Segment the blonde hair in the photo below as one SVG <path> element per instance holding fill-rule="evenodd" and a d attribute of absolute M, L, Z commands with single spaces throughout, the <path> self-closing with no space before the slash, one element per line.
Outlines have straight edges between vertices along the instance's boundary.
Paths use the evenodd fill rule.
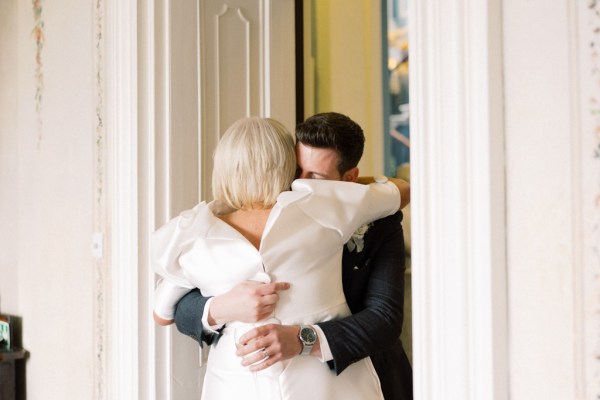
<path fill-rule="evenodd" d="M 294 138 L 286 128 L 278 121 L 268 118 L 251 117 L 240 119 L 228 128 L 220 140 L 215 150 L 212 183 L 213 197 L 235 209 L 254 208 L 267 208 L 273 206 L 281 192 L 289 189 L 296 173 L 296 160 Z"/>

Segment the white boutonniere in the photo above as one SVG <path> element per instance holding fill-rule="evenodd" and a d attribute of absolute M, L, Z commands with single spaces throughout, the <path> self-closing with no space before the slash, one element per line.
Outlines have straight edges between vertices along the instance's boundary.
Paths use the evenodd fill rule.
<path fill-rule="evenodd" d="M 364 247 L 364 236 L 369 229 L 374 223 L 367 223 L 358 228 L 353 234 L 350 240 L 345 244 L 350 252 L 354 251 L 356 249 L 358 253 L 362 251 Z"/>

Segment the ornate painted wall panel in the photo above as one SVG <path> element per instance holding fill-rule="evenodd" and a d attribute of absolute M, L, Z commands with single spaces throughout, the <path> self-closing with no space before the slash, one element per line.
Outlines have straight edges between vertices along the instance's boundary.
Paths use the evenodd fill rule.
<path fill-rule="evenodd" d="M 582 262 L 581 284 L 583 311 L 583 354 L 584 382 L 582 390 L 585 399 L 594 400 L 600 399 L 600 2 L 593 0 L 578 2 L 577 26 L 579 27 L 577 43 L 579 48 L 578 61 L 580 130 L 581 139 L 578 144 L 580 148 L 581 197 L 582 247 Z"/>

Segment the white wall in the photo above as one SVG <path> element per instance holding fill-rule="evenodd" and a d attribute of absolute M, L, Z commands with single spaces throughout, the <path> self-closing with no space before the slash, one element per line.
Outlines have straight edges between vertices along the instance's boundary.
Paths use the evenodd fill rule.
<path fill-rule="evenodd" d="M 44 45 L 41 54 L 43 81 L 41 104 L 41 138 L 38 143 L 35 104 L 36 83 L 35 62 L 34 15 L 31 2 L 4 0 L 0 4 L 0 182 L 2 189 L 0 208 L 1 229 L 0 234 L 0 291 L 3 312 L 19 315 L 23 318 L 23 345 L 31 353 L 27 363 L 27 398 L 32 399 L 92 399 L 93 377 L 93 266 L 90 249 L 93 215 L 94 122 L 93 19 L 92 2 L 53 1 L 43 3 Z"/>
<path fill-rule="evenodd" d="M 363 0 L 322 0 L 315 2 L 305 2 L 305 18 L 309 19 L 305 24 L 314 23 L 313 31 L 317 38 L 311 38 L 308 31 L 305 35 L 305 79 L 307 79 L 305 96 L 317 96 L 305 100 L 305 117 L 315 113 L 334 111 L 348 115 L 362 127 L 367 138 L 363 156 L 359 165 L 361 173 L 365 176 L 384 173 L 383 144 L 383 111 L 381 53 L 381 5 L 379 1 Z M 316 16 L 314 21 L 309 20 L 312 12 Z M 314 52 L 314 60 L 307 56 Z M 316 86 L 309 84 L 311 78 Z M 311 44 L 315 45 L 315 49 L 310 49 Z M 314 5 L 314 10 L 310 10 L 310 5 Z"/>
<path fill-rule="evenodd" d="M 18 275 L 16 251 L 16 242 L 17 219 L 19 209 L 17 200 L 18 180 L 17 168 L 18 158 L 17 112 L 18 87 L 13 82 L 18 79 L 18 42 L 14 40 L 17 36 L 17 0 L 0 2 L 0 67 L 0 190 L 0 219 L 2 220 L 0 232 L 0 283 L 0 313 L 16 314 L 18 310 L 18 287 L 17 283 Z"/>
<path fill-rule="evenodd" d="M 589 212 L 594 201 L 592 193 L 597 191 L 600 176 L 597 161 L 593 164 L 593 148 L 589 140 L 595 136 L 594 131 L 582 129 L 585 124 L 579 117 L 590 118 L 588 98 L 579 91 L 579 82 L 597 96 L 600 88 L 590 68 L 579 69 L 581 51 L 588 51 L 589 43 L 576 34 L 579 27 L 593 29 L 592 25 L 578 14 L 578 2 L 587 9 L 588 2 L 536 0 L 532 1 L 504 0 L 504 49 L 508 263 L 510 391 L 512 399 L 597 399 L 591 380 L 599 380 L 592 370 L 593 355 L 584 345 L 584 326 L 589 327 L 599 337 L 598 325 L 590 318 L 582 319 L 586 284 L 594 284 L 584 280 L 583 269 L 598 268 L 598 260 L 583 256 L 587 251 L 585 238 L 591 238 L 591 224 L 586 227 L 581 222 L 594 220 L 594 215 Z M 586 370 L 588 377 L 588 390 L 584 391 Z"/>

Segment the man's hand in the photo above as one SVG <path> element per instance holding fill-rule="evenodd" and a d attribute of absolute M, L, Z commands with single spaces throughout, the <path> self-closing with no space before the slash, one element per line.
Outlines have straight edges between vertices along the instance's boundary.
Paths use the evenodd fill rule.
<path fill-rule="evenodd" d="M 214 297 L 209 310 L 208 321 L 210 325 L 221 325 L 231 321 L 239 321 L 247 323 L 254 323 L 268 317 L 274 310 L 279 298 L 278 291 L 289 289 L 290 284 L 286 282 L 263 283 L 254 281 L 245 281 L 236 285 L 228 292 L 222 295 Z"/>
<path fill-rule="evenodd" d="M 266 368 L 279 361 L 289 359 L 300 354 L 302 350 L 302 345 L 298 337 L 300 325 L 293 325 L 266 324 L 255 328 L 249 331 L 239 338 L 239 342 L 242 346 L 238 348 L 236 355 L 243 357 L 242 366 L 250 366 L 250 371 L 255 372 Z M 318 339 L 311 352 L 311 355 L 320 356 L 320 347 Z"/>

